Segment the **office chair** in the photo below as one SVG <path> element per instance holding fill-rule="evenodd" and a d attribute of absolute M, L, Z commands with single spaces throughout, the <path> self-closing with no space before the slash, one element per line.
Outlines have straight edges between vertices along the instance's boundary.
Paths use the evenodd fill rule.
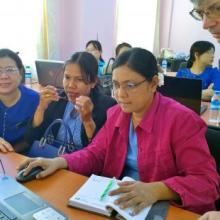
<path fill-rule="evenodd" d="M 220 127 L 213 126 L 209 125 L 207 129 L 206 136 L 206 138 L 210 151 L 216 162 L 217 170 L 220 175 Z"/>
<path fill-rule="evenodd" d="M 212 126 L 209 125 L 206 134 L 206 139 L 211 153 L 215 160 L 218 173 L 220 174 L 220 127 Z M 220 210 L 220 200 L 219 198 L 216 202 L 216 209 L 219 210 Z"/>
<path fill-rule="evenodd" d="M 179 69 L 186 68 L 187 67 L 187 63 L 188 62 L 184 61 L 180 63 Z"/>
<path fill-rule="evenodd" d="M 177 72 L 180 68 L 184 68 L 179 66 L 184 62 L 185 64 L 185 61 L 184 60 L 174 59 L 173 59 L 171 63 L 171 68 L 170 66 L 171 72 Z"/>

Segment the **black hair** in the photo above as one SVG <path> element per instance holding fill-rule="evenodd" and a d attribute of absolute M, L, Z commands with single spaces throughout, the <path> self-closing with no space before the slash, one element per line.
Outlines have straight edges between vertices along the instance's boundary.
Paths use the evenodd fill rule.
<path fill-rule="evenodd" d="M 20 57 L 19 57 L 17 52 L 13 52 L 12 50 L 6 48 L 2 48 L 1 50 L 0 48 L 0 58 L 2 58 L 7 57 L 11 59 L 15 62 L 16 66 L 19 70 L 20 73 L 23 79 L 25 71 L 25 70 L 24 66 Z"/>
<path fill-rule="evenodd" d="M 86 45 L 86 49 L 91 43 L 93 46 L 93 47 L 102 53 L 102 47 L 101 43 L 97 40 L 91 40 L 87 42 Z M 104 61 L 104 60 L 101 55 L 99 59 L 102 61 Z"/>
<path fill-rule="evenodd" d="M 208 51 L 212 49 L 215 51 L 215 47 L 211 42 L 207 41 L 197 41 L 193 43 L 190 49 L 190 53 L 189 60 L 187 62 L 187 68 L 191 68 L 195 60 L 195 54 L 196 52 L 199 56 Z"/>
<path fill-rule="evenodd" d="M 116 59 L 113 65 L 113 70 L 118 67 L 125 65 L 129 67 L 129 68 L 143 76 L 146 80 L 150 82 L 155 75 L 157 75 L 158 72 L 157 61 L 154 55 L 149 51 L 145 49 L 139 48 L 132 48 L 128 50 L 119 55 Z"/>
<path fill-rule="evenodd" d="M 64 71 L 66 67 L 66 65 L 71 64 L 78 64 L 80 68 L 83 75 L 88 82 L 94 82 L 97 80 L 98 64 L 98 63 L 95 57 L 91 54 L 87 52 L 75 52 L 70 58 L 70 59 L 65 62 L 64 67 Z"/>
<path fill-rule="evenodd" d="M 119 52 L 120 52 L 121 48 L 126 47 L 131 48 L 133 47 L 129 44 L 125 42 L 122 43 L 117 45 L 115 51 L 116 56 L 118 56 Z"/>

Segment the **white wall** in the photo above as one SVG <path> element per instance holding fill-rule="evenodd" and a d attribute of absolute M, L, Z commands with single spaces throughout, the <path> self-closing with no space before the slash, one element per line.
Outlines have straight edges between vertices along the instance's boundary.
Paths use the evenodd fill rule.
<path fill-rule="evenodd" d="M 85 50 L 85 45 L 87 41 L 92 40 L 96 40 L 98 34 L 98 39 L 101 43 L 103 48 L 103 56 L 106 60 L 114 54 L 115 41 L 114 36 L 115 24 L 114 20 L 115 18 L 115 14 L 116 0 L 110 0 L 106 1 L 100 0 L 57 0 L 58 5 L 59 9 L 57 13 L 58 14 L 54 14 L 54 18 L 58 27 L 59 33 L 57 33 L 57 37 L 60 50 L 59 59 L 66 60 L 73 52 Z"/>
<path fill-rule="evenodd" d="M 55 29 L 56 32 L 53 37 L 54 41 L 54 49 L 59 51 L 52 59 L 66 60 L 73 52 L 83 50 L 85 49 L 85 45 L 88 40 L 96 39 L 98 32 L 98 38 L 102 44 L 103 48 L 103 55 L 106 60 L 110 57 L 114 55 L 115 41 L 115 22 L 116 0 L 64 0 L 51 0 L 51 3 L 55 1 L 57 11 L 51 12 L 53 16 Z M 193 19 L 189 14 L 189 12 L 193 6 L 189 0 L 161 0 L 161 5 L 160 46 L 161 48 L 168 47 L 177 52 L 182 52 L 189 53 L 189 49 L 193 42 L 200 40 L 207 40 L 212 42 L 216 47 L 215 65 L 217 65 L 217 61 L 220 57 L 219 45 L 207 30 L 202 30 L 202 23 Z M 144 20 L 139 23 L 144 27 Z M 171 24 L 171 29 L 168 28 Z"/>

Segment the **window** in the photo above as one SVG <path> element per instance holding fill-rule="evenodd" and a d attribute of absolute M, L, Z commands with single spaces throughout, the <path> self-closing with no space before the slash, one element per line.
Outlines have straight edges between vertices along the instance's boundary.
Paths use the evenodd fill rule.
<path fill-rule="evenodd" d="M 155 27 L 156 23 L 157 7 L 157 1 L 155 0 L 145 1 L 147 0 L 117 0 L 117 27 L 116 40 L 116 44 L 123 42 L 129 43 L 133 46 L 140 47 L 153 51 L 154 45 Z"/>
<path fill-rule="evenodd" d="M 37 57 L 37 48 L 38 38 L 40 34 L 41 28 L 41 21 L 43 10 L 43 0 L 36 0 L 32 1 L 28 0 L 0 0 L 0 23 L 1 31 L 0 44 L 0 48 L 8 48 L 14 51 L 19 51 L 19 54 L 25 65 L 26 64 L 32 64 Z"/>

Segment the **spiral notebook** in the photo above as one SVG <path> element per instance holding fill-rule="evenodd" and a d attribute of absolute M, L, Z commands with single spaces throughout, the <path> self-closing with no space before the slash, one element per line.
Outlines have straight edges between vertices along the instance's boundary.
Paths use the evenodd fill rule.
<path fill-rule="evenodd" d="M 118 207 L 120 206 L 115 205 L 114 202 L 119 196 L 118 195 L 114 196 L 108 196 L 108 192 L 112 190 L 117 188 L 118 187 L 116 178 L 112 183 L 112 181 L 112 179 L 110 178 L 99 176 L 93 174 L 90 177 L 78 191 L 69 199 L 68 204 L 71 206 L 100 214 L 107 216 L 111 216 L 113 212 L 117 212 L 117 217 L 121 219 L 121 217 L 128 220 L 145 220 L 147 215 L 151 208 L 151 206 L 148 206 L 137 215 L 133 216 L 132 214 L 132 210 L 131 208 L 123 209 L 123 210 Z M 129 181 L 134 180 L 129 177 L 125 177 L 121 180 L 124 181 Z M 107 186 L 108 190 L 103 198 L 103 191 L 104 193 Z M 110 182 L 112 187 L 108 187 Z"/>

